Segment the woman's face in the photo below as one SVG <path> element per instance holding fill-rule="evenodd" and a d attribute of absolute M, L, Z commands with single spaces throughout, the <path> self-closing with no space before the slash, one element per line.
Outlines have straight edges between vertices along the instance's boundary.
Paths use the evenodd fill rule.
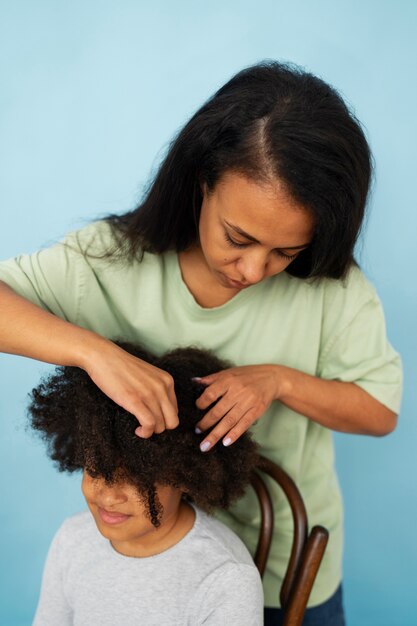
<path fill-rule="evenodd" d="M 199 230 L 201 250 L 208 268 L 218 283 L 227 288 L 239 290 L 259 282 L 266 278 L 282 272 L 302 250 L 308 246 L 312 238 L 314 226 L 312 215 L 290 197 L 279 180 L 270 185 L 255 182 L 236 172 L 226 172 L 211 192 L 204 185 Z"/>

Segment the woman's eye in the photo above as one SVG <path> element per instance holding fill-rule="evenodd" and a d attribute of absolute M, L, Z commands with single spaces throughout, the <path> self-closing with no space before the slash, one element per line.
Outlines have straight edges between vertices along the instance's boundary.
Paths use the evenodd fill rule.
<path fill-rule="evenodd" d="M 249 244 L 243 243 L 239 243 L 230 238 L 230 237 L 226 231 L 224 233 L 227 243 L 232 246 L 238 248 L 242 248 L 248 245 Z"/>
<path fill-rule="evenodd" d="M 229 245 L 236 248 L 242 248 L 246 247 L 250 244 L 248 243 L 240 243 L 233 240 L 225 230 L 224 235 L 226 240 Z M 280 250 L 279 249 L 275 249 L 274 251 L 276 255 L 287 260 L 291 261 L 295 259 L 298 255 L 298 253 L 291 255 L 286 254 Z"/>
<path fill-rule="evenodd" d="M 284 258 L 287 260 L 291 260 L 295 259 L 298 255 L 298 253 L 296 253 L 292 255 L 288 255 L 281 251 L 277 249 L 276 248 L 275 253 L 282 258 Z"/>

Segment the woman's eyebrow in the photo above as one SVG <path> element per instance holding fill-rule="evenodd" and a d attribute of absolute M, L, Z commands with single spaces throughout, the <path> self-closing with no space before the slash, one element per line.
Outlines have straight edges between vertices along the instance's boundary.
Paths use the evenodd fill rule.
<path fill-rule="evenodd" d="M 234 225 L 224 220 L 227 225 L 231 228 L 238 234 L 242 236 L 255 243 L 260 243 L 258 240 L 237 226 Z M 295 250 L 307 247 L 310 243 L 309 241 L 308 243 L 296 246 L 282 246 L 281 247 L 276 249 L 289 250 Z"/>

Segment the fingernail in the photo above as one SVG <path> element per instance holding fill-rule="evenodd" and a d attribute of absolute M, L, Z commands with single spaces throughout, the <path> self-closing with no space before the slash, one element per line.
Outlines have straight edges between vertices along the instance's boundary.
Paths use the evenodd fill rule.
<path fill-rule="evenodd" d="M 206 452 L 211 446 L 211 445 L 209 441 L 205 441 L 200 445 L 200 449 L 202 452 Z"/>
<path fill-rule="evenodd" d="M 223 445 L 227 447 L 228 446 L 231 444 L 232 444 L 232 439 L 229 437 L 224 440 L 223 441 Z"/>
<path fill-rule="evenodd" d="M 201 431 L 198 427 L 195 427 L 195 432 L 196 434 L 200 434 L 202 433 L 202 429 Z"/>
<path fill-rule="evenodd" d="M 197 382 L 202 380 L 202 378 L 200 377 L 192 377 L 191 380 L 193 381 L 197 381 Z"/>

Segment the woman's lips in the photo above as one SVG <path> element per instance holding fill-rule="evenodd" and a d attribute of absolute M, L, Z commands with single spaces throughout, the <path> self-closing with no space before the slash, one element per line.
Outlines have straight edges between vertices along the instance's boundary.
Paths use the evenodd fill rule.
<path fill-rule="evenodd" d="M 225 275 L 225 277 L 228 283 L 233 287 L 237 288 L 242 289 L 249 286 L 248 284 L 244 284 L 238 281 L 236 281 Z"/>
<path fill-rule="evenodd" d="M 103 522 L 107 524 L 114 525 L 122 523 L 132 516 L 116 512 L 110 512 L 98 506 L 98 512 L 100 517 Z"/>

